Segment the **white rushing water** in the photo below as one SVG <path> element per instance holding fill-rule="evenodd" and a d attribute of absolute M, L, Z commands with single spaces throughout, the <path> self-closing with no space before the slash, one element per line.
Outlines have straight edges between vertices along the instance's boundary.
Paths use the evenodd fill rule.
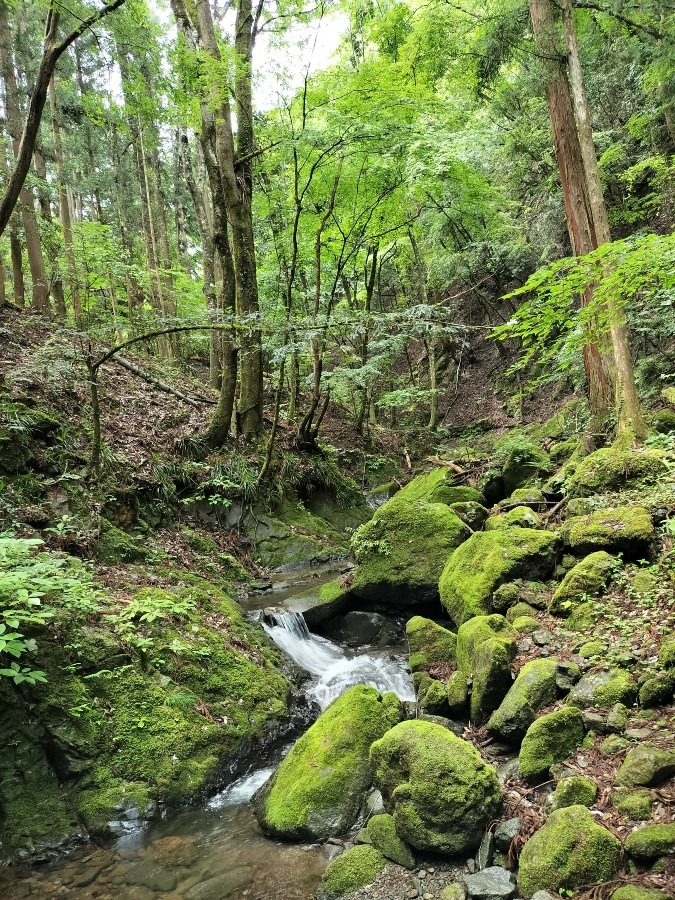
<path fill-rule="evenodd" d="M 222 809 L 228 807 L 241 805 L 249 801 L 257 790 L 274 774 L 276 766 L 257 770 L 250 774 L 237 779 L 224 790 L 210 799 L 207 804 L 208 809 Z"/>
<path fill-rule="evenodd" d="M 326 639 L 310 633 L 301 613 L 281 612 L 275 616 L 275 624 L 263 623 L 263 627 L 274 643 L 296 662 L 301 667 L 316 677 L 307 693 L 324 709 L 348 688 L 358 684 L 369 685 L 382 692 L 393 691 L 402 700 L 414 700 L 414 691 L 411 678 L 403 659 L 392 655 L 391 652 L 370 652 L 347 651 Z"/>

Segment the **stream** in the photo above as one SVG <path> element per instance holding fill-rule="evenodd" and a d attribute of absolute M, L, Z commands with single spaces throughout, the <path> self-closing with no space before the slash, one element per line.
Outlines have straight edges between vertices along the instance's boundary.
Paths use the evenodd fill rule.
<path fill-rule="evenodd" d="M 50 897 L 110 900 L 223 900 L 242 897 L 251 900 L 310 900 L 327 863 L 337 849 L 333 846 L 287 844 L 264 837 L 255 819 L 249 799 L 274 771 L 272 767 L 255 770 L 237 780 L 202 806 L 180 811 L 160 822 L 125 833 L 112 847 L 97 848 L 90 845 L 43 867 L 0 871 L 0 896 L 5 900 Z M 241 602 L 251 617 L 259 620 L 272 641 L 312 677 L 305 684 L 306 693 L 323 709 L 352 684 L 369 684 L 382 692 L 393 691 L 403 700 L 415 699 L 405 654 L 392 648 L 347 650 L 325 638 L 310 633 L 301 614 L 282 609 L 308 584 L 303 576 L 280 584 L 262 595 L 254 594 Z M 278 611 L 271 621 L 265 621 L 261 610 L 273 604 Z M 322 573 L 311 582 L 317 585 L 335 574 Z"/>

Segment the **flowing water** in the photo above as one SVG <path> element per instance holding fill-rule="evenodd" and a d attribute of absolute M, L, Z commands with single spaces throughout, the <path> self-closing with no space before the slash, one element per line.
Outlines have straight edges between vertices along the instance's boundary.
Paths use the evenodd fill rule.
<path fill-rule="evenodd" d="M 30 900 L 34 898 L 63 897 L 78 900 L 224 900 L 235 897 L 250 900 L 310 900 L 334 846 L 284 844 L 265 837 L 258 828 L 249 800 L 275 769 L 262 768 L 234 782 L 204 806 L 183 811 L 159 823 L 127 833 L 112 848 L 87 848 L 43 868 L 0 871 L 0 899 L 5 900 Z M 369 684 L 382 692 L 393 691 L 402 699 L 414 699 L 413 686 L 403 655 L 387 650 L 348 651 L 324 638 L 310 633 L 301 614 L 277 609 L 273 621 L 261 623 L 272 640 L 300 666 L 312 675 L 306 690 L 322 709 L 353 684 Z M 291 600 L 299 587 L 286 584 L 271 592 L 276 605 Z M 256 596 L 244 604 L 257 619 L 271 598 L 268 592 L 266 604 Z"/>

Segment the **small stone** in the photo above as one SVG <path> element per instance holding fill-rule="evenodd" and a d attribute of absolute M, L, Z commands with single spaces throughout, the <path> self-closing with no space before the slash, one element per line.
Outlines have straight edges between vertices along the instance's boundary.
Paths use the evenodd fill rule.
<path fill-rule="evenodd" d="M 498 850 L 504 853 L 508 853 L 512 842 L 520 829 L 521 823 L 521 818 L 514 817 L 502 822 L 497 825 L 494 832 L 495 844 Z"/>
<path fill-rule="evenodd" d="M 427 875 L 427 874 L 426 870 L 422 869 L 417 873 L 417 877 L 421 880 L 425 879 Z"/>
<path fill-rule="evenodd" d="M 430 893 L 425 893 L 423 896 L 423 900 L 433 900 L 433 895 Z"/>
<path fill-rule="evenodd" d="M 549 631 L 541 629 L 536 631 L 532 633 L 532 639 L 535 645 L 542 647 L 550 644 L 553 640 L 553 635 Z"/>
<path fill-rule="evenodd" d="M 459 883 L 454 883 L 444 888 L 440 896 L 440 900 L 465 900 L 466 896 L 466 890 L 463 884 Z"/>
<path fill-rule="evenodd" d="M 476 866 L 475 861 L 472 857 L 466 861 L 466 866 L 468 871 L 472 874 L 476 871 Z"/>
<path fill-rule="evenodd" d="M 476 862 L 477 870 L 484 870 L 491 866 L 493 861 L 495 846 L 495 841 L 494 834 L 490 831 L 486 831 L 483 837 L 478 851 L 476 857 Z"/>
<path fill-rule="evenodd" d="M 508 900 L 515 895 L 517 890 L 515 877 L 512 873 L 501 867 L 492 866 L 472 875 L 467 876 L 463 879 L 470 897 L 480 900 Z"/>
<path fill-rule="evenodd" d="M 625 730 L 625 734 L 628 739 L 633 740 L 642 740 L 651 736 L 652 732 L 650 728 L 647 727 L 643 728 L 629 728 Z"/>

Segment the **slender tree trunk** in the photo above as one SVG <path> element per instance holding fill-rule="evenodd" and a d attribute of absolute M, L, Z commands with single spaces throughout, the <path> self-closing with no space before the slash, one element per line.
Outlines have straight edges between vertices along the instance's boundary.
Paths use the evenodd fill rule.
<path fill-rule="evenodd" d="M 84 122 L 84 129 L 85 145 L 89 162 L 89 174 L 91 178 L 97 179 L 97 165 L 93 148 L 91 122 L 85 115 Z M 76 43 L 74 50 L 76 65 L 75 70 L 77 83 L 81 101 L 84 103 L 86 93 L 88 92 L 88 87 L 85 81 L 80 50 Z M 100 191 L 97 180 L 96 180 L 93 186 L 93 193 L 97 220 L 103 223 L 103 215 Z"/>
<path fill-rule="evenodd" d="M 565 64 L 564 43 L 555 9 L 550 0 L 529 0 L 529 4 L 536 45 L 541 56 L 546 79 L 546 95 L 563 193 L 570 242 L 575 255 L 586 255 L 598 246 L 590 203 Z M 584 362 L 593 431 L 603 430 L 613 408 L 615 396 L 615 377 L 613 356 L 604 339 L 598 335 L 599 329 L 588 327 L 584 349 Z M 587 305 L 592 301 L 593 291 L 588 289 L 582 298 L 582 305 Z"/>
<path fill-rule="evenodd" d="M 6 291 L 6 279 L 7 275 L 5 263 L 4 254 L 0 250 L 0 308 L 3 308 L 7 304 Z"/>
<path fill-rule="evenodd" d="M 597 247 L 611 241 L 611 235 L 593 138 L 592 123 L 584 86 L 578 43 L 571 0 L 562 0 L 562 14 L 568 53 L 569 78 L 580 146 Z M 607 311 L 609 321 L 615 371 L 615 409 L 619 432 L 626 439 L 636 438 L 643 441 L 647 435 L 647 430 L 641 411 L 635 383 L 633 365 L 624 310 L 619 304 L 614 303 Z"/>

